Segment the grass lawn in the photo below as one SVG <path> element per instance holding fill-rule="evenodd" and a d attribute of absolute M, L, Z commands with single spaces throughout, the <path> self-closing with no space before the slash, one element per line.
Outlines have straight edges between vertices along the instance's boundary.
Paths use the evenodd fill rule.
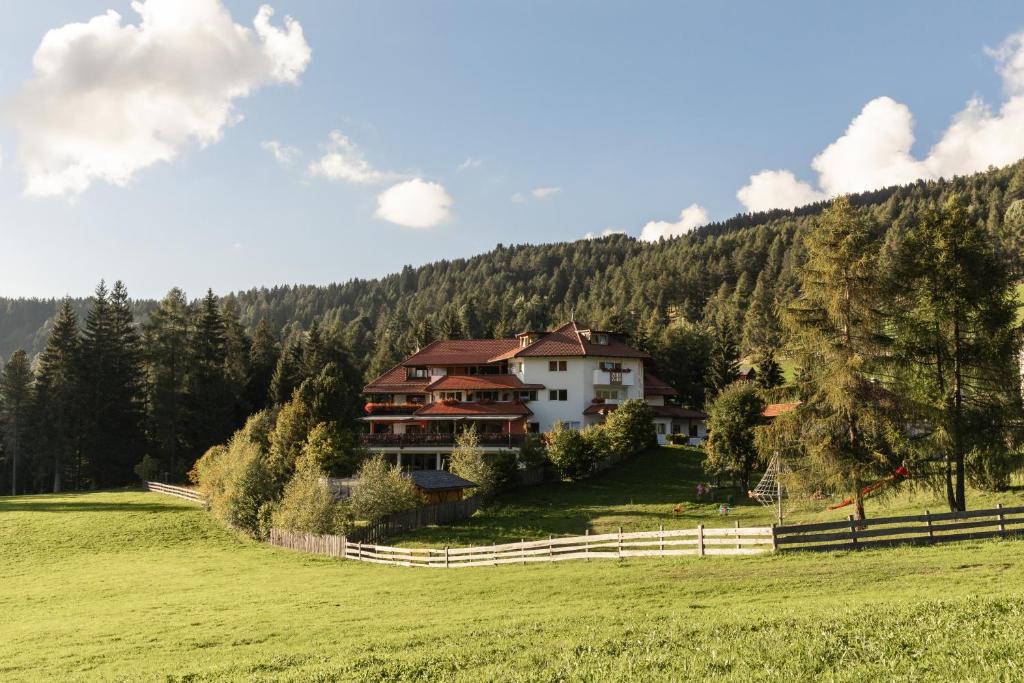
<path fill-rule="evenodd" d="M 385 567 L 303 555 L 243 539 L 217 526 L 199 507 L 157 493 L 109 492 L 0 499 L 0 680 L 270 680 L 463 681 L 654 680 L 1020 680 L 1024 667 L 1024 541 L 993 541 L 854 553 L 792 554 L 743 558 L 680 558 L 438 570 Z M 650 526 L 665 518 L 663 495 L 688 494 L 663 478 L 644 496 L 634 473 L 601 477 L 585 484 L 609 498 L 605 512 L 581 489 L 567 492 L 566 512 L 556 512 L 551 496 L 558 486 L 515 494 L 533 519 L 528 528 L 572 529 L 574 523 Z M 693 454 L 678 448 L 651 453 L 686 471 Z M 744 508 L 744 522 L 758 520 L 756 507 Z M 663 471 L 644 457 L 633 465 Z"/>
<path fill-rule="evenodd" d="M 692 528 L 702 523 L 706 526 L 732 526 L 738 520 L 741 526 L 768 525 L 775 521 L 775 513 L 750 499 L 738 489 L 719 493 L 714 500 L 697 501 L 696 484 L 708 480 L 701 467 L 703 455 L 701 449 L 686 447 L 662 447 L 640 455 L 635 459 L 579 483 L 555 482 L 511 491 L 473 517 L 452 526 L 426 528 L 394 539 L 397 544 L 443 546 L 488 544 L 542 538 L 548 535 L 569 535 L 613 532 L 620 526 L 626 531 L 656 530 L 661 524 L 668 528 Z M 930 490 L 902 485 L 891 495 L 869 499 L 866 509 L 869 516 L 920 514 L 926 509 L 936 512 L 948 511 L 943 499 Z M 786 523 L 844 519 L 853 509 L 826 512 L 827 500 L 786 509 Z M 976 509 L 992 507 L 1001 502 L 1005 505 L 1024 505 L 1024 488 L 1018 487 L 1011 491 L 996 494 L 970 490 L 968 497 L 969 506 Z M 719 514 L 720 501 L 732 496 L 732 512 L 726 516 Z M 678 515 L 674 510 L 681 503 L 683 508 Z"/>

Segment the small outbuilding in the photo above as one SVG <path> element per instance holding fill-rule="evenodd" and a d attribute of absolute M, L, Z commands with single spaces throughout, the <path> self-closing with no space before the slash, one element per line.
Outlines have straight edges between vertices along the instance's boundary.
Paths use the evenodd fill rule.
<path fill-rule="evenodd" d="M 407 474 L 415 486 L 423 496 L 428 504 L 435 504 L 462 500 L 466 489 L 476 487 L 475 483 L 444 470 L 425 470 L 413 470 Z"/>

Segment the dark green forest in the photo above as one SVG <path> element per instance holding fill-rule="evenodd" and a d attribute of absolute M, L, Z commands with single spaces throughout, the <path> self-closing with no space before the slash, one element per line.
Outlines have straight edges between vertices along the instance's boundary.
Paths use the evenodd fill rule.
<path fill-rule="evenodd" d="M 0 353 L 5 361 L 3 402 L 4 456 L 0 485 L 11 491 L 12 457 L 18 452 L 19 491 L 122 485 L 134 479 L 133 467 L 147 454 L 176 479 L 209 447 L 225 441 L 252 412 L 288 402 L 296 391 L 314 384 L 341 424 L 351 428 L 359 409 L 359 387 L 421 345 L 438 338 L 505 336 L 526 329 L 549 328 L 574 316 L 576 320 L 623 333 L 654 355 L 660 376 L 681 390 L 680 403 L 698 408 L 734 378 L 741 357 L 777 373 L 773 360 L 789 353 L 779 311 L 801 298 L 801 271 L 808 261 L 808 239 L 820 230 L 827 202 L 792 210 L 745 215 L 703 227 L 686 236 L 649 244 L 621 235 L 568 243 L 504 246 L 472 258 L 437 262 L 374 279 L 319 286 L 282 286 L 193 299 L 173 288 L 162 301 L 130 300 L 125 284 L 100 285 L 92 298 L 62 300 L 0 299 Z M 909 277 L 900 256 L 914 227 L 955 194 L 962 199 L 966 221 L 981 230 L 1011 280 L 1018 279 L 1024 264 L 1024 162 L 967 177 L 918 183 L 850 196 L 849 203 L 874 229 L 871 256 L 889 282 Z"/>

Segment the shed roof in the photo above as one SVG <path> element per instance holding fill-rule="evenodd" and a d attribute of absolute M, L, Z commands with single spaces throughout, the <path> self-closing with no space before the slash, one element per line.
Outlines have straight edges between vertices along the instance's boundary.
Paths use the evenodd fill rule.
<path fill-rule="evenodd" d="M 415 470 L 408 473 L 409 477 L 415 486 L 424 490 L 445 490 L 464 489 L 478 486 L 475 483 L 444 470 Z"/>

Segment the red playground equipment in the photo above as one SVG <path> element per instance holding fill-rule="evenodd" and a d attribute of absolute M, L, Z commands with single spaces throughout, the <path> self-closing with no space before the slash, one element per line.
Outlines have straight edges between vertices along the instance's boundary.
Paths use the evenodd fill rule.
<path fill-rule="evenodd" d="M 905 466 L 901 465 L 896 469 L 892 475 L 882 480 L 865 487 L 861 492 L 861 496 L 865 497 L 877 490 L 887 485 L 898 481 L 909 476 L 909 472 Z M 826 510 L 830 511 L 840 509 L 850 505 L 855 502 L 854 498 L 850 497 L 839 503 L 827 507 Z"/>

